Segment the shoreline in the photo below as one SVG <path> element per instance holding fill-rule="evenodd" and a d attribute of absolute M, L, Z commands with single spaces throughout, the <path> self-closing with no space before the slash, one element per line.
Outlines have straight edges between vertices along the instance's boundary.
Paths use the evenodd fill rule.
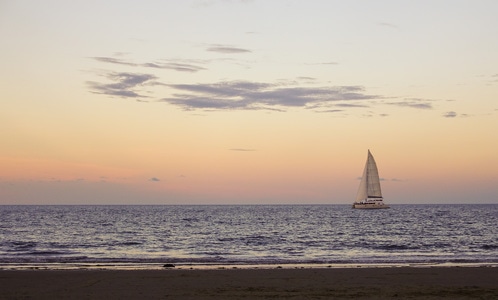
<path fill-rule="evenodd" d="M 386 268 L 371 267 L 351 268 L 312 268 L 230 269 L 179 269 L 175 268 L 156 270 L 0 270 L 1 299 L 12 299 L 25 298 L 48 299 L 68 298 L 79 299 L 103 298 L 116 299 L 154 299 L 171 297 L 173 299 L 237 299 L 242 298 L 257 299 L 280 298 L 304 299 L 308 298 L 321 299 L 401 299 L 405 298 L 432 299 L 448 298 L 453 299 L 498 298 L 498 267 L 408 267 Z"/>

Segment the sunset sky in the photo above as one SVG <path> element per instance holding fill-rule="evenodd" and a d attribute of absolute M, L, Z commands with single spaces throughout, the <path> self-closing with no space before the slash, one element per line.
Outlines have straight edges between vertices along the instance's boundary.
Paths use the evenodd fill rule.
<path fill-rule="evenodd" d="M 0 140 L 0 204 L 349 204 L 354 201 L 369 148 L 377 161 L 385 200 L 389 204 L 424 203 L 498 203 L 498 1 L 366 1 L 193 0 L 189 1 L 37 1 L 0 1 Z"/>

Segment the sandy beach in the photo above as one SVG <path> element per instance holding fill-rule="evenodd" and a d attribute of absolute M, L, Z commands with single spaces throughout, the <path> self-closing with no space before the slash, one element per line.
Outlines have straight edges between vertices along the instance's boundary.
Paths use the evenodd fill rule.
<path fill-rule="evenodd" d="M 229 269 L 199 270 L 177 269 L 151 270 L 0 270 L 1 299 L 195 299 L 272 299 L 276 298 L 291 299 L 401 299 L 412 298 L 419 299 L 494 299 L 498 298 L 498 267 L 436 267 L 426 268 L 394 267 L 392 268 L 342 268 L 302 269 Z"/>

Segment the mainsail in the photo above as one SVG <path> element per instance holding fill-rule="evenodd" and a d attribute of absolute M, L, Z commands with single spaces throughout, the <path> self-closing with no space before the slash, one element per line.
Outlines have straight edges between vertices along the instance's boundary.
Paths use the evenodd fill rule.
<path fill-rule="evenodd" d="M 368 149 L 368 155 L 363 174 L 357 195 L 356 201 L 358 202 L 363 201 L 369 198 L 378 198 L 382 199 L 382 195 L 381 190 L 380 181 L 377 168 L 376 163 L 370 151 Z"/>

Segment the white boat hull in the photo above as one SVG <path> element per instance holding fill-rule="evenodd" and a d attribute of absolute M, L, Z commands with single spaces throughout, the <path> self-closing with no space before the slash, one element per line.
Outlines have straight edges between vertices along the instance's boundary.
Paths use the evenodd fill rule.
<path fill-rule="evenodd" d="M 362 203 L 354 203 L 353 206 L 353 208 L 358 209 L 386 209 L 391 207 L 387 205 L 382 203 L 383 204 L 375 203 L 366 203 L 368 204 Z"/>

